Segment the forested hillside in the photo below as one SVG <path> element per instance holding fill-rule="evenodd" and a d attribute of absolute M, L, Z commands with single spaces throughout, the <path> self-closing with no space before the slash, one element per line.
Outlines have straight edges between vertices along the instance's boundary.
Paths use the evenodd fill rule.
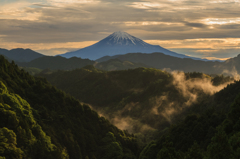
<path fill-rule="evenodd" d="M 240 157 L 239 123 L 240 105 L 240 98 L 239 94 L 240 90 L 240 82 L 236 81 L 232 78 L 220 75 L 212 77 L 208 75 L 200 73 L 190 73 L 174 72 L 170 73 L 155 69 L 139 68 L 131 70 L 105 72 L 90 66 L 84 68 L 71 71 L 59 71 L 48 75 L 44 75 L 51 83 L 75 96 L 85 102 L 89 103 L 98 111 L 108 118 L 119 127 L 137 133 L 138 144 L 143 146 L 146 141 L 153 139 L 140 153 L 139 159 L 164 159 L 168 158 L 173 159 L 223 159 L 227 158 L 236 159 Z"/>
<path fill-rule="evenodd" d="M 240 111 L 240 82 L 238 81 L 219 92 L 214 95 L 214 101 L 206 101 L 196 106 L 197 107 L 203 106 L 207 108 L 205 112 L 201 112 L 193 111 L 192 113 L 185 117 L 184 121 L 170 127 L 167 133 L 163 135 L 159 135 L 158 139 L 154 141 L 144 148 L 140 155 L 139 159 L 150 159 L 155 158 L 160 159 L 165 158 L 169 158 L 180 159 L 178 158 L 190 159 L 194 158 L 199 159 L 226 159 L 224 158 L 236 159 L 240 158 L 240 121 L 239 117 Z"/>
<path fill-rule="evenodd" d="M 176 72 L 170 73 L 161 70 L 149 68 L 139 68 L 130 70 L 118 71 L 110 71 L 110 72 L 98 70 L 92 66 L 88 66 L 81 69 L 77 69 L 72 71 L 60 71 L 50 74 L 41 75 L 47 78 L 52 84 L 72 95 L 81 101 L 91 104 L 92 107 L 105 116 L 115 125 L 122 129 L 127 129 L 132 132 L 144 132 L 149 133 L 149 131 L 162 130 L 169 126 L 183 117 L 192 105 L 197 104 L 204 100 L 210 100 L 210 99 L 214 93 L 224 88 L 229 83 L 233 82 L 233 79 L 229 77 L 219 76 L 212 77 L 208 75 L 200 73 L 190 73 Z M 203 111 L 199 109 L 198 111 Z"/>
<path fill-rule="evenodd" d="M 54 158 L 87 159 L 104 159 L 118 158 L 135 159 L 139 151 L 135 137 L 127 132 L 120 130 L 103 117 L 101 117 L 87 105 L 81 103 L 77 100 L 52 86 L 44 79 L 40 78 L 36 78 L 21 70 L 13 63 L 11 64 L 5 60 L 3 56 L 0 56 L 0 79 L 1 83 L 0 94 L 0 154 L 1 158 L 11 159 L 16 158 L 18 159 L 23 158 L 41 159 L 46 158 Z"/>

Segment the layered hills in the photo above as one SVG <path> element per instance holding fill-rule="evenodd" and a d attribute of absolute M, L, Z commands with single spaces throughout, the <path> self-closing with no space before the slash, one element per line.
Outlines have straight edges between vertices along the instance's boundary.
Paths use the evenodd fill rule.
<path fill-rule="evenodd" d="M 141 63 L 153 68 L 161 69 L 165 69 L 176 70 L 187 72 L 192 72 L 196 71 L 197 72 L 201 72 L 211 74 L 220 74 L 222 73 L 224 69 L 232 70 L 231 67 L 226 67 L 226 66 L 225 62 L 213 61 L 208 61 L 196 60 L 188 58 L 179 58 L 168 55 L 166 55 L 162 53 L 153 53 L 149 54 L 143 53 L 129 53 L 124 55 L 106 56 L 96 60 L 99 63 L 113 59 L 117 59 L 123 61 L 127 61 L 137 63 Z M 237 63 L 234 63 L 232 66 Z"/>
<path fill-rule="evenodd" d="M 175 70 L 187 72 L 200 72 L 210 74 L 221 74 L 223 73 L 227 75 L 237 75 L 240 70 L 239 60 L 240 58 L 239 56 L 221 62 L 217 61 L 208 61 L 198 60 L 189 58 L 185 58 L 173 57 L 175 56 L 157 52 L 153 53 L 131 53 L 120 55 L 109 56 L 105 56 L 100 58 L 95 61 L 81 58 L 77 57 L 67 58 L 59 56 L 45 56 L 29 49 L 16 49 L 10 50 L 1 49 L 0 54 L 2 54 L 11 62 L 13 59 L 17 65 L 34 74 L 38 73 L 42 70 L 46 69 L 55 70 L 72 70 L 77 68 L 81 68 L 88 65 L 94 65 L 96 68 L 109 71 L 116 70 L 120 70 L 131 69 L 139 67 L 155 68 L 160 69 Z M 145 42 L 139 40 L 135 41 L 129 37 L 132 37 L 126 33 L 122 34 L 125 38 L 125 34 L 129 39 L 124 41 L 121 37 L 115 38 L 112 37 L 113 43 L 118 43 L 119 47 L 124 47 L 131 44 L 129 43 L 131 42 L 135 44 L 138 42 L 145 47 Z M 109 44 L 114 45 L 110 41 Z M 120 45 L 122 42 L 123 46 Z"/>
<path fill-rule="evenodd" d="M 89 65 L 93 65 L 97 68 L 103 70 L 111 71 L 116 70 L 122 70 L 131 69 L 139 67 L 153 68 L 171 70 L 175 70 L 187 72 L 200 72 L 208 74 L 217 74 L 236 75 L 240 71 L 240 67 L 239 63 L 240 59 L 240 56 L 235 57 L 227 60 L 223 62 L 215 61 L 207 61 L 195 60 L 188 58 L 179 58 L 167 55 L 160 53 L 153 53 L 149 54 L 143 53 L 128 53 L 130 54 L 111 56 L 106 56 L 99 59 L 95 61 L 74 57 L 68 59 L 60 56 L 46 56 L 35 59 L 29 62 L 16 62 L 19 66 L 27 68 L 37 68 L 43 70 L 43 69 L 58 70 L 71 70 L 83 67 Z"/>
<path fill-rule="evenodd" d="M 216 61 L 207 61 L 195 60 L 187 58 L 178 58 L 167 55 L 160 53 L 145 54 L 143 53 L 128 53 L 130 54 L 111 56 L 106 56 L 96 60 L 99 63 L 113 59 L 117 59 L 121 61 L 127 61 L 131 62 L 144 64 L 148 66 L 149 67 L 160 69 L 166 69 L 182 71 L 187 72 L 195 72 L 193 71 L 200 72 L 210 74 L 220 74 L 237 75 L 240 70 L 240 55 L 236 56 L 238 57 L 231 58 L 227 60 L 222 62 Z"/>

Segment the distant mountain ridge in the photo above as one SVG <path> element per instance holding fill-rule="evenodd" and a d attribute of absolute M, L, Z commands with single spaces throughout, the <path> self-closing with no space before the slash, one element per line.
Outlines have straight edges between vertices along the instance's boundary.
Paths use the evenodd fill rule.
<path fill-rule="evenodd" d="M 153 53 L 149 54 L 143 53 L 127 53 L 129 54 L 111 56 L 107 56 L 97 59 L 96 61 L 100 63 L 114 59 L 117 59 L 123 61 L 127 61 L 135 63 L 139 63 L 144 64 L 150 67 L 160 69 L 168 68 L 172 70 L 177 70 L 187 72 L 200 72 L 210 74 L 220 74 L 225 73 L 229 75 L 231 75 L 235 73 L 240 72 L 240 55 L 236 56 L 238 57 L 231 58 L 226 61 L 222 62 L 216 61 L 207 61 L 195 60 L 188 58 L 180 58 L 174 57 L 160 53 Z"/>
<path fill-rule="evenodd" d="M 81 68 L 87 65 L 94 65 L 95 61 L 92 61 L 88 59 L 83 59 L 75 57 L 74 57 L 67 59 L 63 57 L 59 56 L 45 56 L 33 60 L 29 62 L 17 62 L 15 63 L 22 67 L 32 67 L 42 69 L 60 70 L 72 70 L 77 68 Z"/>
<path fill-rule="evenodd" d="M 25 68 L 23 69 L 31 70 L 36 68 L 40 69 L 63 70 L 71 70 L 83 67 L 89 65 L 93 65 L 97 68 L 103 70 L 111 71 L 116 70 L 122 70 L 131 69 L 139 67 L 155 68 L 160 69 L 168 68 L 172 70 L 177 70 L 187 72 L 201 72 L 209 74 L 215 74 L 236 75 L 240 72 L 240 55 L 236 56 L 238 57 L 231 58 L 223 62 L 215 61 L 210 61 L 196 60 L 189 58 L 181 58 L 172 56 L 157 52 L 151 53 L 130 53 L 121 55 L 109 56 L 105 56 L 98 59 L 94 61 L 92 60 L 79 58 L 77 57 L 67 58 L 60 56 L 46 56 L 38 53 L 29 49 L 14 49 L 12 50 L 0 49 L 0 54 L 3 54 L 8 60 L 10 63 L 13 59 L 17 65 Z M 109 36 L 110 41 L 103 43 L 107 45 L 121 46 L 140 45 L 143 47 L 150 45 L 139 39 L 133 38 L 132 35 L 119 33 L 116 35 Z"/>
<path fill-rule="evenodd" d="M 112 56 L 107 56 L 97 59 L 96 61 L 74 57 L 68 59 L 64 57 L 58 56 L 44 56 L 33 60 L 29 62 L 15 62 L 18 66 L 26 68 L 32 68 L 30 69 L 36 68 L 40 69 L 61 70 L 71 70 L 83 67 L 89 65 L 93 65 L 97 68 L 103 70 L 111 71 L 116 70 L 123 70 L 136 68 L 141 67 L 151 68 L 164 69 L 177 70 L 187 72 L 201 72 L 209 74 L 221 74 L 223 73 L 227 75 L 233 75 L 235 70 L 235 74 L 240 72 L 240 55 L 239 55 L 224 62 L 195 60 L 188 58 L 179 58 L 168 55 L 161 53 L 128 53 L 128 54 Z M 10 62 L 12 61 L 8 59 Z"/>
<path fill-rule="evenodd" d="M 203 59 L 191 57 L 173 52 L 162 47 L 158 45 L 152 45 L 147 43 L 142 40 L 131 35 L 125 32 L 117 31 L 119 32 L 115 32 L 102 40 L 90 46 L 74 51 L 59 55 L 68 58 L 76 56 L 76 57 L 87 58 L 91 60 L 95 60 L 104 56 L 111 56 L 124 54 L 129 53 L 137 53 L 135 52 L 147 53 L 160 52 L 165 54 L 168 55 L 181 58 L 190 58 L 198 60 L 205 60 Z"/>
<path fill-rule="evenodd" d="M 103 62 L 94 64 L 94 67 L 101 70 L 112 71 L 118 70 L 122 70 L 133 69 L 141 67 L 149 68 L 151 67 L 144 64 L 131 62 L 129 61 L 122 61 L 118 59 L 110 59 L 110 60 Z"/>
<path fill-rule="evenodd" d="M 45 56 L 33 60 L 29 62 L 15 62 L 18 66 L 22 67 L 28 72 L 37 71 L 39 74 L 39 70 L 35 70 L 38 69 L 42 70 L 49 69 L 52 71 L 59 70 L 71 70 L 78 69 L 84 67 L 88 65 L 93 65 L 97 68 L 103 70 L 109 71 L 118 70 L 123 70 L 136 68 L 141 67 L 150 67 L 144 64 L 131 62 L 127 61 L 123 61 L 116 59 L 112 59 L 104 62 L 98 63 L 98 62 L 87 59 L 83 59 L 75 57 L 70 58 L 68 59 L 64 57 L 58 56 Z M 31 73 L 32 75 L 36 73 Z"/>
<path fill-rule="evenodd" d="M 14 60 L 16 63 L 16 61 L 21 62 L 29 62 L 40 57 L 41 57 L 45 56 L 41 54 L 30 49 L 24 49 L 20 48 L 9 50 L 5 49 L 1 49 L 0 47 L 0 55 L 2 55 L 6 57 L 7 57 L 8 60 Z"/>

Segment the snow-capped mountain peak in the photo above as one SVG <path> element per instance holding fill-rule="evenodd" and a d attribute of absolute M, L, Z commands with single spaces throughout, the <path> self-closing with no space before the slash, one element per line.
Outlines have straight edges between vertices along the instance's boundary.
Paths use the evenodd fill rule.
<path fill-rule="evenodd" d="M 99 42 L 101 43 L 105 42 L 103 43 L 110 45 L 139 45 L 143 46 L 148 44 L 146 43 L 142 40 L 131 35 L 125 32 L 119 31 L 117 32 L 115 32 Z"/>
<path fill-rule="evenodd" d="M 129 34 L 125 32 L 119 31 L 113 33 L 109 36 L 115 37 L 113 38 L 124 39 L 132 39 L 130 38 L 134 37 Z"/>
<path fill-rule="evenodd" d="M 166 49 L 158 45 L 152 45 L 147 43 L 142 40 L 131 35 L 125 32 L 119 31 L 113 33 L 102 40 L 90 46 L 71 52 L 66 53 L 59 56 L 67 57 L 68 58 L 76 56 L 76 57 L 87 58 L 93 60 L 95 60 L 104 56 L 111 56 L 129 53 L 148 53 L 159 52 L 168 55 L 181 58 L 190 58 L 197 59 L 195 58 L 186 56 L 186 55 L 179 54 Z"/>

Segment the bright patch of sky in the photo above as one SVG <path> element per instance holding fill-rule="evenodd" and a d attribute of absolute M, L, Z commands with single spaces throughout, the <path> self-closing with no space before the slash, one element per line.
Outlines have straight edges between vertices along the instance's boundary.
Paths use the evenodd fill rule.
<path fill-rule="evenodd" d="M 204 19 L 203 22 L 209 25 L 214 24 L 221 24 L 219 25 L 228 24 L 235 23 L 236 24 L 240 24 L 240 18 L 207 18 L 209 19 Z"/>

